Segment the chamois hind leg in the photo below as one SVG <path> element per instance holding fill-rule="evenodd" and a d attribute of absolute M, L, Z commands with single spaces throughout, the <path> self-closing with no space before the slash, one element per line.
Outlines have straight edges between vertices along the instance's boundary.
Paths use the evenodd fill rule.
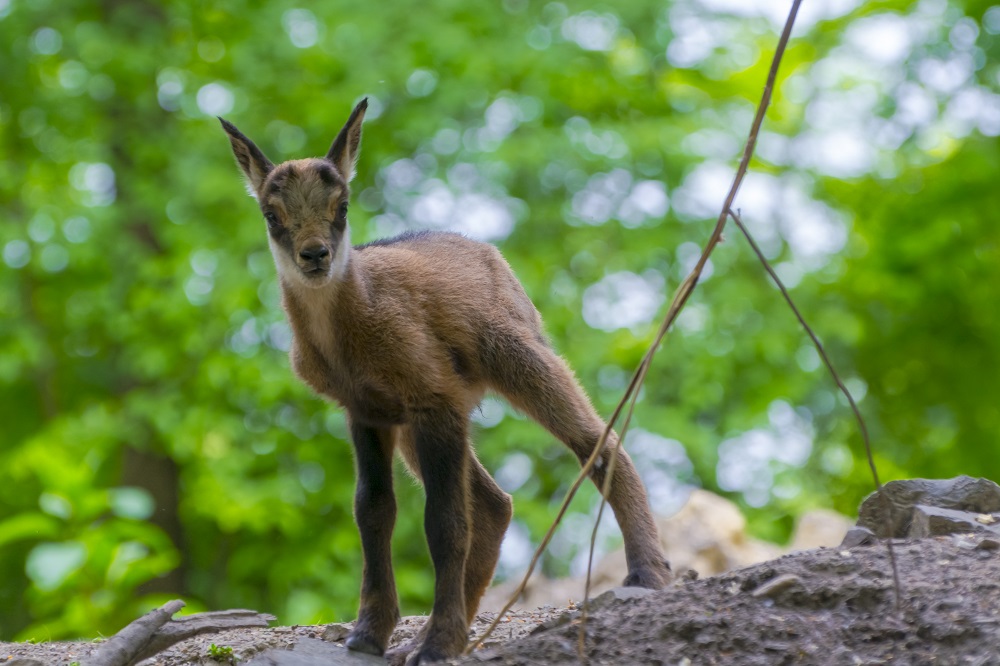
<path fill-rule="evenodd" d="M 589 458 L 607 425 L 597 414 L 566 363 L 540 340 L 532 337 L 512 333 L 493 335 L 485 358 L 494 387 L 517 408 L 536 420 L 570 448 L 582 463 Z M 607 498 L 623 534 L 628 572 L 624 585 L 660 589 L 670 582 L 671 576 L 669 565 L 663 557 L 645 489 L 628 454 L 622 448 L 619 452 Z M 612 430 L 591 474 L 591 479 L 599 489 L 603 490 L 611 453 L 618 442 L 617 436 Z"/>
<path fill-rule="evenodd" d="M 480 601 L 491 581 L 499 558 L 501 545 L 512 516 L 513 507 L 511 497 L 500 488 L 479 461 L 473 455 L 470 468 L 470 488 L 472 492 L 472 536 L 469 554 L 466 564 L 464 587 L 467 619 L 470 624 L 477 614 Z"/>
<path fill-rule="evenodd" d="M 392 458 L 394 446 L 394 433 L 388 429 L 377 429 L 361 425 L 352 420 L 351 427 L 357 466 L 357 483 L 355 495 L 355 516 L 361 538 L 364 562 L 358 619 L 346 642 L 347 647 L 352 650 L 378 655 L 383 655 L 390 636 L 400 617 L 397 596 L 392 569 L 390 543 L 396 515 L 396 505 L 392 482 Z"/>
<path fill-rule="evenodd" d="M 469 489 L 471 497 L 470 526 L 471 533 L 469 553 L 466 561 L 464 585 L 465 608 L 467 622 L 471 623 L 475 616 L 481 599 L 492 579 L 499 556 L 501 544 L 512 515 L 512 503 L 509 495 L 503 492 L 474 455 L 470 451 L 469 464 Z M 415 637 L 406 643 L 386 652 L 385 656 L 390 666 L 403 666 L 407 656 L 424 642 L 429 624 L 425 623 Z M 414 450 L 405 443 L 400 447 L 406 462 L 415 475 L 422 478 Z"/>

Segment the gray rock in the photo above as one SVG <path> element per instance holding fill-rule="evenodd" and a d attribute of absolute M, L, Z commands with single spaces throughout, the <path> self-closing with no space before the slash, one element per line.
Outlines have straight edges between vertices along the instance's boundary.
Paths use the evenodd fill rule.
<path fill-rule="evenodd" d="M 679 574 L 678 579 L 683 582 L 690 582 L 697 581 L 699 577 L 699 572 L 693 569 L 686 569 Z"/>
<path fill-rule="evenodd" d="M 647 596 L 656 592 L 648 588 L 634 587 L 617 587 L 606 591 L 590 601 L 589 607 L 591 611 L 618 605 L 636 600 Z"/>
<path fill-rule="evenodd" d="M 530 635 L 534 635 L 540 633 L 568 624 L 581 616 L 581 611 L 571 611 L 548 619 L 530 630 Z M 591 604 L 595 603 L 592 600 Z M 590 608 L 593 609 L 593 604 Z"/>
<path fill-rule="evenodd" d="M 923 538 L 955 534 L 978 533 L 1000 535 L 1000 523 L 984 521 L 983 517 L 990 514 L 973 513 L 917 504 L 912 509 L 912 519 L 908 534 L 909 538 Z"/>
<path fill-rule="evenodd" d="M 885 515 L 885 502 L 876 492 L 868 496 L 861 504 L 857 525 L 871 530 L 879 538 L 908 536 L 913 516 L 913 507 L 918 504 L 936 508 L 970 512 L 974 514 L 988 514 L 1000 512 L 1000 485 L 987 479 L 961 476 L 950 479 L 915 479 L 892 481 L 884 485 L 883 490 L 890 506 L 891 522 Z"/>
<path fill-rule="evenodd" d="M 328 642 L 341 642 L 347 638 L 354 626 L 349 623 L 332 623 L 327 625 L 322 634 L 321 639 Z"/>
<path fill-rule="evenodd" d="M 840 545 L 840 549 L 869 545 L 875 542 L 875 535 L 870 529 L 863 527 L 854 527 L 849 530 Z"/>
<path fill-rule="evenodd" d="M 773 598 L 790 589 L 803 587 L 802 579 L 799 576 L 791 574 L 782 574 L 760 585 L 751 593 L 754 598 Z"/>
<path fill-rule="evenodd" d="M 261 653 L 248 662 L 248 666 L 383 666 L 387 663 L 384 658 L 348 650 L 348 649 L 319 639 L 305 638 L 296 643 L 292 650 L 271 649 Z"/>
<path fill-rule="evenodd" d="M 471 653 L 471 657 L 477 661 L 482 662 L 494 661 L 502 659 L 501 653 L 495 649 L 480 649 L 482 650 L 477 650 Z"/>

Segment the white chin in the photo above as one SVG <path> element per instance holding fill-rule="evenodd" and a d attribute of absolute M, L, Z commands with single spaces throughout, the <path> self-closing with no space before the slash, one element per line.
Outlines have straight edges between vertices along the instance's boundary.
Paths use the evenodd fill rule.
<path fill-rule="evenodd" d="M 305 273 L 298 269 L 295 272 L 298 279 L 299 283 L 306 287 L 313 288 L 319 288 L 328 284 L 330 280 L 330 273 L 329 269 L 321 272 L 319 271 L 309 273 Z"/>

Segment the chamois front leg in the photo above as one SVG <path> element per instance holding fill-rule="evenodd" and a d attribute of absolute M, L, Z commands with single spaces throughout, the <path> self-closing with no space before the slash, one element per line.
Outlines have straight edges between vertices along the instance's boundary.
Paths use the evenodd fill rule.
<path fill-rule="evenodd" d="M 364 561 L 360 606 L 357 623 L 345 642 L 349 649 L 382 656 L 400 615 L 392 568 L 390 544 L 396 515 L 396 505 L 392 483 L 392 459 L 394 443 L 392 431 L 387 429 L 377 429 L 360 424 L 352 418 L 351 429 L 355 450 L 357 470 L 357 484 L 355 496 L 355 516 L 360 532 Z"/>
<path fill-rule="evenodd" d="M 449 407 L 422 412 L 413 422 L 413 430 L 415 451 L 426 494 L 424 526 L 429 548 L 435 571 L 435 596 L 431 615 L 427 622 L 424 641 L 407 661 L 408 666 L 416 666 L 460 655 L 466 643 L 468 627 L 465 605 L 465 567 L 470 545 L 469 512 L 469 479 L 468 470 L 470 454 L 467 443 L 467 419 Z"/>
<path fill-rule="evenodd" d="M 464 588 L 466 619 L 470 624 L 475 617 L 482 597 L 491 582 L 498 559 L 503 538 L 512 516 L 512 498 L 499 487 L 475 456 L 470 452 L 467 458 L 470 504 L 470 549 L 466 560 Z M 406 643 L 388 651 L 385 656 L 390 666 L 403 666 L 408 656 L 416 651 L 424 642 L 429 626 L 425 623 L 416 636 Z M 419 474 L 419 468 L 406 445 L 401 445 L 401 450 L 413 470 Z"/>

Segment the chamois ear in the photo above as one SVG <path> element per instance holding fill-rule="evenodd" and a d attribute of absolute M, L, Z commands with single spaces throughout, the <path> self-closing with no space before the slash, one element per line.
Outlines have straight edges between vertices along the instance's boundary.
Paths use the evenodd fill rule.
<path fill-rule="evenodd" d="M 334 141 L 326 157 L 338 170 L 348 183 L 355 176 L 355 167 L 359 153 L 362 123 L 367 106 L 367 98 L 363 98 L 356 106 L 345 124 Z"/>
<path fill-rule="evenodd" d="M 246 179 L 248 192 L 256 199 L 265 179 L 274 166 L 257 146 L 248 138 L 244 135 L 232 124 L 220 117 L 219 120 L 229 137 L 235 158 Z"/>

